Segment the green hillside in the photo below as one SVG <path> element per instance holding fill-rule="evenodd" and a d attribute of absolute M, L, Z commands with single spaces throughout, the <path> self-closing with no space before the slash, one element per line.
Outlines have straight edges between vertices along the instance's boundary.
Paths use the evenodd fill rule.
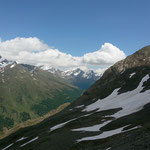
<path fill-rule="evenodd" d="M 6 128 L 10 128 L 17 124 L 21 122 L 23 122 L 29 119 L 34 119 L 40 116 L 42 116 L 49 112 L 51 110 L 56 108 L 62 104 L 66 103 L 67 102 L 71 102 L 77 98 L 81 94 L 82 90 L 74 86 L 63 81 L 62 79 L 54 77 L 51 73 L 42 70 L 36 67 L 27 65 L 20 65 L 18 64 L 14 66 L 16 67 L 9 67 L 12 65 L 7 65 L 4 69 L 4 70 L 0 72 L 0 124 L 0 128 L 1 132 L 6 126 Z"/>

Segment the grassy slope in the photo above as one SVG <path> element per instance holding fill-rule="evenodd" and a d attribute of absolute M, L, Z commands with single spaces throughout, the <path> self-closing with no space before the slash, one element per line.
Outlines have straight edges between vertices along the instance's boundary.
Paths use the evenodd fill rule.
<path fill-rule="evenodd" d="M 8 130 L 6 127 L 4 131 L 3 134 L 0 135 L 0 139 L 4 139 L 2 138 L 6 137 L 11 134 L 22 128 L 23 128 L 27 127 L 32 126 L 38 123 L 51 116 L 52 116 L 61 111 L 69 105 L 70 105 L 70 103 L 66 103 L 61 105 L 56 109 L 54 109 L 49 112 L 43 116 L 39 117 L 35 119 L 31 119 L 26 121 L 19 124 L 18 124 L 12 128 Z"/>
<path fill-rule="evenodd" d="M 28 119 L 34 119 L 47 113 L 51 110 L 56 108 L 62 104 L 67 102 L 71 102 L 77 98 L 81 93 L 80 89 L 72 85 L 66 83 L 60 79 L 55 77 L 50 73 L 44 71 L 37 68 L 32 72 L 28 67 L 21 65 L 17 65 L 16 67 L 12 68 L 9 66 L 6 67 L 4 73 L 0 75 L 0 120 L 1 122 L 0 127 L 1 131 L 3 127 L 7 127 L 8 128 L 19 123 Z M 24 113 L 25 115 L 22 114 Z"/>

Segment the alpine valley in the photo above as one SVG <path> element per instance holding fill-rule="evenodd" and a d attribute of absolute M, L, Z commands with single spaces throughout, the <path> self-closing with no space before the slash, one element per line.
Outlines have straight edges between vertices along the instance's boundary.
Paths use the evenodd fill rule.
<path fill-rule="evenodd" d="M 150 45 L 141 49 L 132 55 L 127 57 L 127 58 L 118 62 L 106 70 L 100 79 L 97 81 L 89 88 L 75 101 L 61 112 L 53 116 L 48 118 L 36 125 L 29 127 L 23 128 L 5 138 L 0 141 L 0 149 L 5 150 L 7 149 L 12 150 L 19 150 L 17 149 L 26 150 L 149 150 L 150 148 L 150 73 Z M 1 78 L 5 77 L 1 80 L 2 88 L 6 88 L 5 84 L 7 83 L 7 94 L 5 94 L 4 89 L 2 89 L 1 104 L 10 101 L 13 108 L 17 109 L 21 109 L 20 112 L 25 111 L 24 107 L 29 110 L 26 101 L 33 106 L 33 112 L 36 112 L 38 104 L 33 104 L 33 98 L 42 96 L 35 93 L 41 93 L 40 89 L 46 88 L 45 100 L 47 100 L 50 92 L 54 87 L 47 83 L 51 79 L 48 73 L 45 73 L 41 70 L 24 65 L 17 65 L 13 68 L 12 64 L 7 66 L 3 76 L 1 72 Z M 64 88 L 71 94 L 76 92 L 73 91 L 79 92 L 79 89 L 69 84 L 67 84 L 61 81 L 55 81 L 55 77 L 51 75 L 53 79 L 52 83 L 57 85 L 57 90 L 62 94 L 60 89 Z M 12 92 L 16 93 L 20 89 L 26 88 L 29 83 L 30 90 L 25 94 L 21 94 L 21 89 L 19 93 L 21 96 L 18 101 L 19 108 L 12 101 L 13 97 L 8 94 Z M 11 74 L 15 74 L 11 80 L 11 82 L 8 82 Z M 21 80 L 24 86 L 22 87 L 17 80 Z M 44 76 L 42 81 L 46 80 L 44 83 L 38 80 Z M 29 80 L 22 81 L 25 76 Z M 2 113 L 8 110 L 4 107 Z M 13 92 L 11 86 L 15 87 Z M 45 101 L 41 104 L 48 104 Z M 52 87 L 49 91 L 47 87 Z M 15 116 L 14 114 L 12 109 L 11 113 Z M 34 88 L 36 84 L 38 88 Z M 31 96 L 30 92 L 34 93 Z"/>
<path fill-rule="evenodd" d="M 63 104 L 68 104 L 75 100 L 75 99 L 81 95 L 82 89 L 79 88 L 65 81 L 61 78 L 57 76 L 57 77 L 51 73 L 43 70 L 38 67 L 33 66 L 24 64 L 18 64 L 15 62 L 4 59 L 0 56 L 0 133 L 2 134 L 3 131 L 7 132 L 7 130 L 17 125 L 22 122 L 32 119 L 35 119 L 46 114 L 52 110 L 57 108 Z"/>
<path fill-rule="evenodd" d="M 8 132 L 7 130 L 13 128 L 11 127 L 17 126 L 15 130 L 23 126 L 35 124 L 34 122 L 38 123 L 38 120 L 33 120 L 42 116 L 48 113 L 54 114 L 52 110 L 57 109 L 56 112 L 58 112 L 72 102 L 78 97 L 80 96 L 83 91 L 92 85 L 95 81 L 99 79 L 101 75 L 91 70 L 85 71 L 78 69 L 67 71 L 63 71 L 54 68 L 38 67 L 25 64 L 19 64 L 14 61 L 9 61 L 5 59 L 0 56 L 0 98 L 0 136 Z M 26 124 L 19 124 L 26 121 L 29 120 Z"/>

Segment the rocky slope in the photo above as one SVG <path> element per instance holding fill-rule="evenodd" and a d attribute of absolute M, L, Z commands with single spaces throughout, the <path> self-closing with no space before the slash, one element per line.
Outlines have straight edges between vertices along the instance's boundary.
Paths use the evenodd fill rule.
<path fill-rule="evenodd" d="M 4 60 L 1 56 L 0 61 L 0 116 L 0 130 L 1 132 L 4 128 L 8 129 L 21 122 L 23 122 L 29 119 L 34 119 L 47 113 L 51 110 L 56 108 L 62 104 L 66 103 L 67 102 L 71 102 L 74 100 L 81 94 L 82 90 L 70 84 L 65 82 L 61 79 L 48 72 L 34 66 L 27 65 L 21 64 L 17 64 L 16 62 L 12 62 L 5 59 Z"/>
<path fill-rule="evenodd" d="M 4 150 L 7 149 L 14 150 L 18 149 L 27 150 L 61 150 L 130 150 L 149 150 L 150 148 L 150 95 L 150 45 L 132 55 L 110 67 L 96 83 L 83 93 L 84 94 L 64 110 L 58 114 L 45 120 L 39 124 L 31 127 L 22 129 L 6 138 L 0 141 L 0 148 Z"/>

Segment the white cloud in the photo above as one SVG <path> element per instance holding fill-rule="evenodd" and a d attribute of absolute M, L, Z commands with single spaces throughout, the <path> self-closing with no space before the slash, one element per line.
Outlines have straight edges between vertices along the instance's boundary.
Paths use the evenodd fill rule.
<path fill-rule="evenodd" d="M 35 65 L 47 65 L 63 69 L 69 69 L 73 67 L 87 67 L 92 66 L 103 67 L 107 67 L 122 59 L 124 59 L 126 56 L 123 51 L 120 50 L 120 49 L 113 45 L 109 43 L 105 43 L 100 49 L 100 50 L 90 53 L 88 53 L 80 57 L 75 57 L 69 54 L 61 52 L 57 49 L 52 48 L 50 47 L 46 44 L 35 37 L 25 38 L 19 38 L 19 37 L 14 39 L 5 41 L 0 40 L 0 53 L 3 57 L 8 59 L 17 61 L 21 63 L 25 63 Z"/>
<path fill-rule="evenodd" d="M 120 50 L 120 49 L 113 45 L 109 43 L 105 43 L 100 49 L 100 50 L 97 51 L 92 53 L 88 53 L 83 56 L 83 62 L 88 64 L 91 65 L 111 65 L 120 60 L 125 58 L 126 56 L 123 51 Z"/>

